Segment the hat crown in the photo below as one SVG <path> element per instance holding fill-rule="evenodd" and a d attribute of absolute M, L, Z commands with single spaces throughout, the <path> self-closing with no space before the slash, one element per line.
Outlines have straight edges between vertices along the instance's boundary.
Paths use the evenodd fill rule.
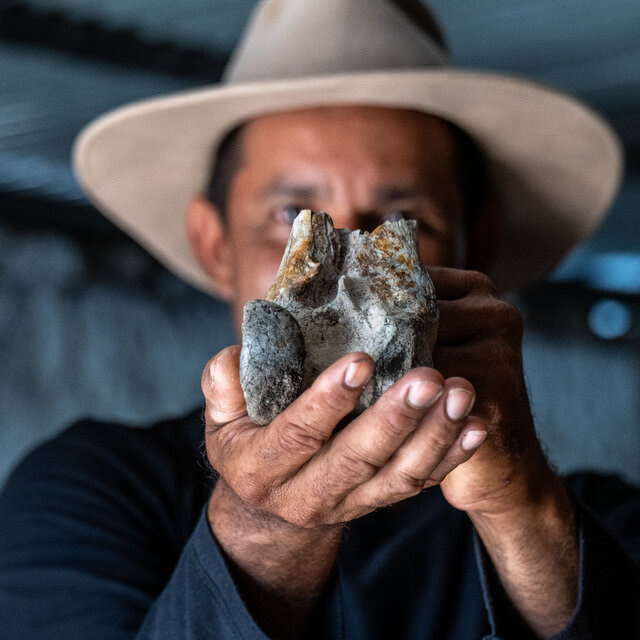
<path fill-rule="evenodd" d="M 433 16 L 419 0 L 270 0 L 263 0 L 256 10 L 226 70 L 224 80 L 228 84 L 256 81 L 296 78 L 344 73 L 432 67 L 441 67 L 449 60 L 444 39 Z"/>

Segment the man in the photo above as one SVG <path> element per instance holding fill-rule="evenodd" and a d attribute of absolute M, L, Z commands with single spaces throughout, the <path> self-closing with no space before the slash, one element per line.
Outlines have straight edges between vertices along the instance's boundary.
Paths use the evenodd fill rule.
<path fill-rule="evenodd" d="M 519 81 L 445 70 L 441 36 L 420 3 L 353 0 L 313 3 L 268 0 L 261 5 L 232 63 L 226 86 L 126 108 L 93 125 L 77 146 L 76 163 L 85 187 L 108 214 L 188 280 L 230 301 L 237 330 L 245 301 L 262 296 L 274 278 L 295 212 L 303 208 L 329 211 L 338 227 L 371 229 L 386 220 L 406 216 L 418 221 L 420 253 L 434 281 L 441 317 L 433 369 L 419 367 L 404 375 L 371 407 L 342 427 L 374 369 L 367 353 L 345 354 L 270 424 L 259 428 L 248 420 L 238 377 L 238 347 L 229 347 L 213 358 L 203 372 L 206 456 L 218 475 L 213 491 L 195 455 L 202 435 L 196 416 L 134 433 L 117 425 L 79 424 L 35 453 L 10 480 L 1 506 L 8 525 L 0 556 L 2 599 L 8 637 L 209 638 L 637 638 L 638 567 L 630 557 L 638 548 L 639 493 L 614 481 L 582 476 L 565 481 L 552 471 L 538 444 L 524 386 L 520 351 L 521 321 L 516 311 L 498 298 L 487 271 L 503 290 L 540 274 L 595 225 L 613 194 L 619 170 L 617 147 L 604 126 L 584 108 L 563 97 Z M 495 190 L 480 189 L 473 178 L 482 170 L 474 145 L 458 127 L 468 131 L 484 150 Z M 208 189 L 205 158 L 211 145 L 220 146 Z"/>

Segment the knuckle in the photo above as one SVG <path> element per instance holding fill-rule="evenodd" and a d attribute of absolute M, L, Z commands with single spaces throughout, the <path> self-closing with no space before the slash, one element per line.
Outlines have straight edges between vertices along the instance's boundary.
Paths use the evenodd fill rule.
<path fill-rule="evenodd" d="M 392 441 L 396 448 L 412 434 L 416 431 L 422 414 L 421 410 L 409 408 L 403 409 L 402 412 L 398 412 L 394 419 L 386 421 L 382 426 L 382 432 L 386 441 Z"/>
<path fill-rule="evenodd" d="M 235 400 L 231 398 L 220 398 L 220 393 L 214 396 L 210 395 L 205 399 L 205 418 L 208 426 L 212 428 L 223 426 L 246 415 L 246 407 L 244 402 L 244 398 L 236 398 Z"/>
<path fill-rule="evenodd" d="M 260 507 L 265 503 L 268 495 L 268 488 L 263 485 L 261 481 L 254 476 L 245 477 L 242 480 L 242 481 L 234 485 L 233 488 L 235 492 L 242 501 L 253 507 Z"/>
<path fill-rule="evenodd" d="M 521 314 L 515 306 L 503 300 L 497 300 L 496 303 L 498 313 L 503 319 L 504 323 L 514 328 L 522 327 L 523 323 L 523 319 Z"/>
<path fill-rule="evenodd" d="M 281 516 L 289 523 L 299 528 L 306 529 L 311 529 L 321 525 L 322 521 L 319 513 L 306 504 L 296 504 L 294 508 L 289 509 Z"/>
<path fill-rule="evenodd" d="M 251 506 L 258 507 L 264 505 L 268 500 L 270 493 L 270 488 L 269 484 L 266 480 L 264 473 L 260 467 L 252 461 L 245 460 L 237 472 L 235 481 L 231 480 L 227 480 L 240 499 Z"/>
<path fill-rule="evenodd" d="M 470 288 L 476 291 L 492 296 L 497 296 L 497 291 L 495 285 L 491 279 L 485 274 L 479 271 L 472 270 L 467 272 L 467 275 L 469 280 Z"/>
<path fill-rule="evenodd" d="M 524 330 L 524 321 L 521 313 L 516 307 L 505 301 L 496 298 L 485 303 L 482 308 L 482 312 L 485 316 L 494 335 L 506 340 L 511 343 L 517 343 L 519 348 Z"/>
<path fill-rule="evenodd" d="M 311 389 L 316 397 L 316 401 L 314 405 L 318 411 L 326 415 L 343 415 L 348 412 L 355 406 L 354 391 L 341 384 L 337 385 L 325 376 L 320 376 L 313 384 Z"/>
<path fill-rule="evenodd" d="M 331 474 L 335 481 L 341 485 L 346 484 L 355 484 L 360 483 L 374 475 L 379 470 L 380 466 L 371 461 L 366 459 L 364 455 L 358 452 L 351 447 L 346 447 L 335 459 L 332 465 Z"/>
<path fill-rule="evenodd" d="M 425 483 L 425 479 L 407 471 L 403 470 L 396 470 L 390 478 L 387 483 L 386 491 L 389 496 L 394 498 L 395 500 L 415 495 L 423 489 Z"/>
<path fill-rule="evenodd" d="M 205 430 L 205 443 L 207 455 L 210 463 L 216 470 L 220 472 L 225 463 L 229 458 L 236 447 L 241 437 L 243 422 L 241 421 L 224 426 L 220 426 L 212 422 L 207 419 Z"/>
<path fill-rule="evenodd" d="M 307 422 L 303 423 L 286 422 L 279 426 L 278 432 L 278 443 L 281 449 L 286 453 L 293 455 L 311 455 L 318 451 L 326 443 L 326 437 L 314 427 Z"/>
<path fill-rule="evenodd" d="M 382 415 L 378 421 L 380 433 L 384 435 L 385 439 L 390 438 L 394 440 L 404 439 L 417 427 L 418 414 L 417 410 L 412 408 L 403 401 L 397 403 Z"/>
<path fill-rule="evenodd" d="M 435 433 L 429 435 L 426 441 L 427 450 L 432 453 L 434 452 L 441 457 L 444 457 L 451 447 L 451 446 L 455 439 L 456 434 L 452 428 L 450 433 L 443 427 L 442 429 Z"/>
<path fill-rule="evenodd" d="M 386 392 L 377 402 L 372 409 L 375 413 L 375 417 L 376 421 L 379 425 L 379 432 L 387 438 L 390 437 L 396 439 L 405 437 L 415 429 L 420 415 L 420 410 L 417 410 L 408 403 L 407 399 L 408 391 L 408 387 L 395 387 Z"/>

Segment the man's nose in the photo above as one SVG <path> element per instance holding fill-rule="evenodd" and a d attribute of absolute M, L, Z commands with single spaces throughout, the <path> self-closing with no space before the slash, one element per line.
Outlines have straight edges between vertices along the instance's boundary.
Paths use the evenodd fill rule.
<path fill-rule="evenodd" d="M 336 228 L 347 228 L 352 231 L 356 230 L 371 231 L 377 227 L 380 223 L 379 217 L 375 212 L 362 210 L 356 208 L 351 206 L 341 206 L 326 211 L 331 217 Z"/>

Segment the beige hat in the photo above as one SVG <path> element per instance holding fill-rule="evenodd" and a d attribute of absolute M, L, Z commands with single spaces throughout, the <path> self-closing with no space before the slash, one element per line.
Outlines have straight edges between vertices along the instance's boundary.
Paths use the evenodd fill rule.
<path fill-rule="evenodd" d="M 521 79 L 452 68 L 432 17 L 418 0 L 262 0 L 257 9 L 231 61 L 222 85 L 146 100 L 115 110 L 98 119 L 81 133 L 74 148 L 74 168 L 83 187 L 102 212 L 183 279 L 211 294 L 211 284 L 192 253 L 185 230 L 184 214 L 189 200 L 205 188 L 212 151 L 223 135 L 235 125 L 265 113 L 319 105 L 362 104 L 421 110 L 447 119 L 467 131 L 482 147 L 506 218 L 501 243 L 490 273 L 500 290 L 515 289 L 536 280 L 552 269 L 568 250 L 591 233 L 603 217 L 617 189 L 622 170 L 621 147 L 609 127 L 588 108 L 569 97 Z"/>

